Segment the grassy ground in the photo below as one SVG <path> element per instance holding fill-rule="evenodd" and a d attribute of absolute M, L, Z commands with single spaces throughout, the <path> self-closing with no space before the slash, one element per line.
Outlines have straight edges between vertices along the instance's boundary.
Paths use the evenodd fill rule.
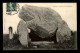
<path fill-rule="evenodd" d="M 13 39 L 11 40 L 9 40 L 9 35 L 8 34 L 4 34 L 3 37 L 3 50 L 76 50 L 77 48 L 77 44 L 74 43 L 77 43 L 75 37 L 77 36 L 77 32 L 73 32 L 72 35 L 72 36 L 71 40 L 67 41 L 62 42 L 64 43 L 53 44 L 55 43 L 51 43 L 45 44 L 47 43 L 41 43 L 37 45 L 31 44 L 30 44 L 29 48 L 23 47 L 18 40 L 17 36 L 18 37 L 19 36 L 15 34 Z"/>

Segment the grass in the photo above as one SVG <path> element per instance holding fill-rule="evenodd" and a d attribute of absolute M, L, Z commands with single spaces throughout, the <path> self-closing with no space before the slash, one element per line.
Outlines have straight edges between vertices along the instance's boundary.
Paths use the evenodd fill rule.
<path fill-rule="evenodd" d="M 73 34 L 72 35 L 71 40 L 65 41 L 63 43 L 59 43 L 57 44 L 51 43 L 47 44 L 41 43 L 37 45 L 30 44 L 29 47 L 30 48 L 23 47 L 20 43 L 18 39 L 18 35 L 16 34 L 14 34 L 14 38 L 11 40 L 10 41 L 8 37 L 10 36 L 8 34 L 4 34 L 3 37 L 3 50 L 76 50 L 77 48 L 77 40 L 74 38 L 77 36 L 77 32 L 75 31 L 71 33 Z M 76 43 L 76 44 L 75 45 L 75 43 Z"/>

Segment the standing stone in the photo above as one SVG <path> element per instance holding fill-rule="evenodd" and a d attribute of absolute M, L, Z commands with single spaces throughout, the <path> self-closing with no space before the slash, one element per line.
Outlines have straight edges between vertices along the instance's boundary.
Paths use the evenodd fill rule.
<path fill-rule="evenodd" d="M 13 31 L 12 27 L 9 27 L 9 39 L 13 39 Z"/>
<path fill-rule="evenodd" d="M 61 42 L 61 43 L 65 40 L 70 40 L 71 36 L 71 31 L 66 22 L 64 20 L 62 23 L 58 25 L 58 29 L 56 33 L 57 41 L 57 42 Z"/>
<path fill-rule="evenodd" d="M 22 45 L 26 47 L 28 47 L 28 32 L 27 28 L 26 23 L 25 21 L 21 20 L 18 25 L 17 29 L 19 36 L 19 40 Z"/>

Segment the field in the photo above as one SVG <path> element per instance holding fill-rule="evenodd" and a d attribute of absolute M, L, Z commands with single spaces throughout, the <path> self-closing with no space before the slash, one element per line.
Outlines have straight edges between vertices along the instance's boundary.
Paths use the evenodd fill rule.
<path fill-rule="evenodd" d="M 76 30 L 73 34 L 72 32 L 72 36 L 71 40 L 67 41 L 65 41 L 62 43 L 54 44 L 54 42 L 42 41 L 35 42 L 31 42 L 31 44 L 29 44 L 29 48 L 25 47 L 23 47 L 20 43 L 18 39 L 18 35 L 16 34 L 14 34 L 14 38 L 11 40 L 9 40 L 9 34 L 4 34 L 3 37 L 3 50 L 77 50 L 77 39 L 76 35 L 77 37 L 77 33 Z M 75 37 L 76 37 L 76 38 L 75 39 Z"/>

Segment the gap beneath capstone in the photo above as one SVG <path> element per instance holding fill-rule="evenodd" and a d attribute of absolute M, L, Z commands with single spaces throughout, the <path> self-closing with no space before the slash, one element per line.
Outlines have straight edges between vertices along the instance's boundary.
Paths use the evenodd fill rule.
<path fill-rule="evenodd" d="M 37 34 L 36 35 L 32 29 L 31 32 L 29 34 L 29 38 L 30 38 L 32 42 L 42 42 L 46 43 L 47 42 L 56 42 L 56 35 L 51 37 L 43 38 L 39 37 Z"/>

